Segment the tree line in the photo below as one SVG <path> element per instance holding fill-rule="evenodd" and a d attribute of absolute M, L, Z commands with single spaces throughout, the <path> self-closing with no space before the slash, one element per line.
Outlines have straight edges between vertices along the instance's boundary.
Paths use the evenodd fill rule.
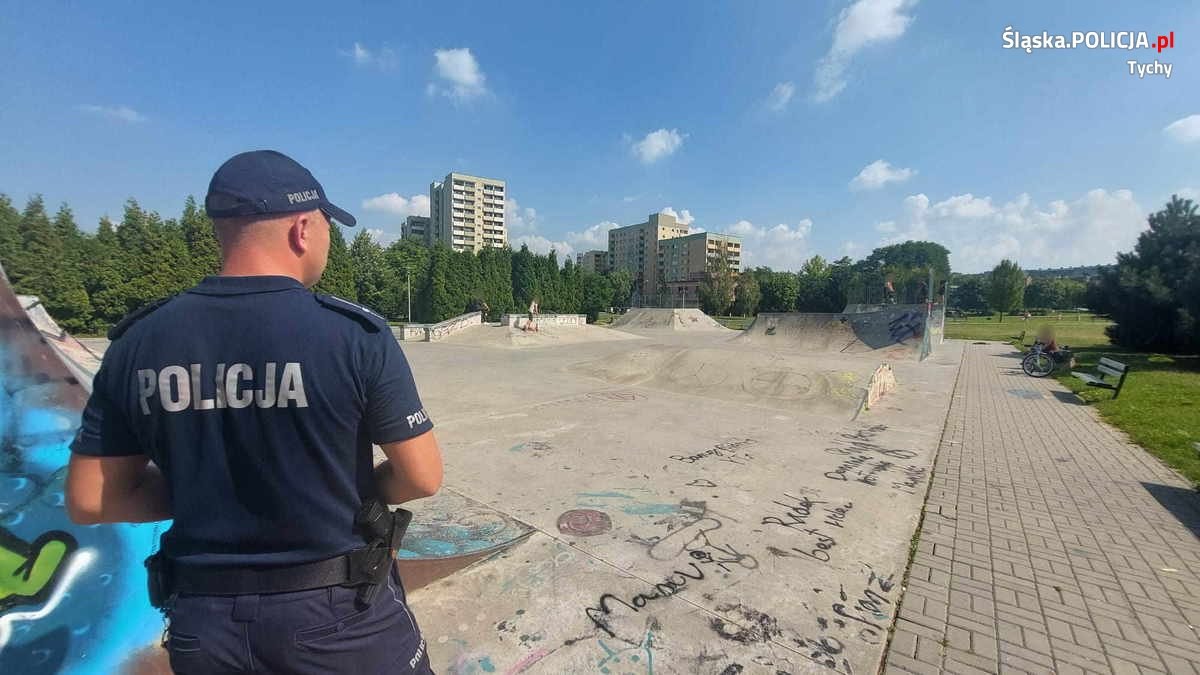
<path fill-rule="evenodd" d="M 141 305 L 184 290 L 220 269 L 220 255 L 210 219 L 194 198 L 188 197 L 178 218 L 164 218 L 128 199 L 119 222 L 102 217 L 94 233 L 81 230 L 66 203 L 50 216 L 40 195 L 30 198 L 21 212 L 0 193 L 0 259 L 17 293 L 37 295 L 64 329 L 80 333 L 102 332 Z M 585 313 L 593 322 L 600 311 L 630 306 L 636 279 L 629 271 L 587 272 L 568 258 L 561 266 L 556 253 L 537 254 L 522 246 L 520 250 L 485 248 L 478 253 L 454 251 L 442 244 L 430 248 L 409 239 L 383 246 L 361 229 L 348 244 L 339 226 L 332 229 L 328 266 L 316 289 L 366 305 L 392 321 L 437 322 L 485 305 L 492 320 L 506 312 L 523 312 L 535 297 L 542 312 Z M 918 303 L 926 301 L 931 268 L 937 289 L 949 275 L 948 250 L 931 242 L 907 242 L 877 249 L 857 263 L 846 257 L 830 263 L 814 255 L 795 273 L 760 267 L 740 273 L 724 259 L 714 260 L 701 291 L 702 309 L 715 315 L 797 311 L 840 312 L 849 303 Z"/>
<path fill-rule="evenodd" d="M 954 275 L 952 279 L 948 306 L 954 309 L 972 313 L 999 312 L 1003 314 L 1021 310 L 1029 310 L 1035 312 L 1071 310 L 1087 306 L 1087 282 L 1072 278 L 1034 277 L 1012 261 L 1004 260 L 991 273 L 976 275 Z"/>
<path fill-rule="evenodd" d="M 41 196 L 34 195 L 19 212 L 8 197 L 0 193 L 0 261 L 17 293 L 39 295 L 48 312 L 67 330 L 82 333 L 102 332 L 129 312 L 149 302 L 186 290 L 220 268 L 220 253 L 210 219 L 193 197 L 188 197 L 179 218 L 165 218 L 141 207 L 135 199 L 127 200 L 120 220 L 101 219 L 94 234 L 81 230 L 66 203 L 50 216 Z M 535 297 L 542 312 L 587 313 L 594 319 L 600 310 L 628 306 L 634 280 L 628 271 L 600 274 L 583 271 L 569 259 L 560 267 L 555 251 L 542 256 L 522 249 L 483 249 L 480 253 L 456 252 L 441 244 L 430 249 L 414 241 L 399 241 L 384 247 L 362 230 L 347 244 L 340 227 L 333 227 L 327 269 L 315 289 L 364 304 L 391 320 L 433 323 L 461 314 L 471 307 L 486 304 L 492 319 L 505 312 L 524 311 Z"/>
<path fill-rule="evenodd" d="M 937 243 L 920 241 L 909 241 L 878 248 L 858 262 L 846 256 L 831 263 L 817 254 L 804 262 L 798 272 L 777 271 L 767 267 L 757 267 L 740 274 L 730 270 L 727 259 L 722 255 L 710 262 L 708 279 L 700 287 L 700 307 L 708 314 L 751 316 L 759 312 L 808 312 L 831 313 L 842 312 L 848 305 L 919 304 L 931 299 L 940 301 L 941 290 L 950 274 L 949 251 Z"/>

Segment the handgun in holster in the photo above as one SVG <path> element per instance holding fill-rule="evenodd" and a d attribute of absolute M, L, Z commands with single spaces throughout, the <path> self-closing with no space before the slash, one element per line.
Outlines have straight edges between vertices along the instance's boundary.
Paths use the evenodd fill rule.
<path fill-rule="evenodd" d="M 366 540 L 367 546 L 351 554 L 352 578 L 357 580 L 358 591 L 356 602 L 364 606 L 372 604 L 381 587 L 385 585 L 398 549 L 412 517 L 412 513 L 404 509 L 390 510 L 379 500 L 368 500 L 356 515 L 355 524 L 360 534 Z"/>
<path fill-rule="evenodd" d="M 173 584 L 171 579 L 169 559 L 160 550 L 145 559 L 144 563 L 147 570 L 148 593 L 151 606 L 156 609 L 164 610 L 173 591 Z"/>

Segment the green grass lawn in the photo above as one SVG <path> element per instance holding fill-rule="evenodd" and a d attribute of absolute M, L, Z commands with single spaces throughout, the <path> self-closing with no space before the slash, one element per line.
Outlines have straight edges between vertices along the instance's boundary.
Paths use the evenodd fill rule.
<path fill-rule="evenodd" d="M 1087 386 L 1080 380 L 1065 372 L 1057 375 L 1058 380 L 1096 408 L 1107 421 L 1126 432 L 1132 440 L 1172 466 L 1195 484 L 1200 484 L 1200 455 L 1192 444 L 1200 442 L 1200 356 L 1170 356 L 1129 352 L 1112 347 L 1093 347 L 1077 350 L 1072 347 L 1077 363 L 1075 370 L 1095 373 L 1094 368 L 1102 355 L 1129 365 L 1129 372 L 1118 399 L 1112 400 L 1112 391 Z"/>
<path fill-rule="evenodd" d="M 1009 342 L 1015 345 L 1017 337 L 1026 332 L 1024 343 L 1030 345 L 1039 329 L 1046 325 L 1053 329 L 1059 345 L 1067 345 L 1073 348 L 1108 345 L 1109 341 L 1103 330 L 1112 322 L 1089 314 L 1063 314 L 1060 321 L 1057 316 L 1035 316 L 1024 322 L 1020 316 L 1006 316 L 1001 323 L 996 314 L 992 317 L 971 317 L 967 319 L 947 319 L 945 327 L 946 338 L 970 340 L 992 340 Z"/>
<path fill-rule="evenodd" d="M 754 317 L 744 317 L 722 316 L 712 317 L 726 328 L 737 330 L 744 330 L 754 321 Z"/>
<path fill-rule="evenodd" d="M 1103 355 L 1125 363 L 1131 368 L 1119 398 L 1112 401 L 1112 391 L 1088 386 L 1065 370 L 1056 376 L 1059 381 L 1095 407 L 1105 420 L 1127 433 L 1132 440 L 1163 460 L 1194 483 L 1200 484 L 1200 455 L 1192 445 L 1200 441 L 1200 358 L 1193 356 L 1169 356 L 1131 352 L 1111 345 L 1104 331 L 1110 321 L 1087 314 L 1077 315 L 1064 314 L 1062 320 L 1052 317 L 1031 317 L 1027 322 L 1018 317 L 1006 317 L 1002 323 L 996 318 L 947 319 L 945 337 L 970 340 L 995 340 L 1016 344 L 1015 338 L 1026 330 L 1025 346 L 1030 345 L 1039 327 L 1048 326 L 1054 329 L 1057 343 L 1071 347 L 1077 361 L 1076 370 L 1094 373 L 1095 365 Z"/>

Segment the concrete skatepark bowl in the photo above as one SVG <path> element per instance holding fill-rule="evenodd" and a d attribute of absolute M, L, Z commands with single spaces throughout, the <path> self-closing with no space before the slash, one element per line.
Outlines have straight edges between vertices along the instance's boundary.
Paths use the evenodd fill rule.
<path fill-rule="evenodd" d="M 831 315 L 763 315 L 744 333 L 714 328 L 675 310 L 642 311 L 617 328 L 557 327 L 549 334 L 515 336 L 507 326 L 476 325 L 438 342 L 403 343 L 446 455 L 446 486 L 437 497 L 409 504 L 416 516 L 400 558 L 411 601 L 439 673 L 867 673 L 877 669 L 900 595 L 900 583 L 961 356 L 961 345 L 948 342 L 921 361 L 928 323 L 895 321 L 899 315 L 865 312 L 855 324 Z M 138 566 L 162 526 L 140 526 L 140 539 L 121 539 L 135 527 L 77 528 L 68 524 L 59 499 L 47 498 L 37 514 L 2 527 L 25 543 L 57 528 L 103 559 L 115 551 L 117 561 L 92 578 L 51 576 L 45 589 L 89 582 L 112 594 L 97 608 L 58 606 L 45 611 L 46 597 L 29 594 L 0 617 L 15 628 L 0 664 L 55 660 L 56 667 L 12 672 L 96 672 L 96 663 L 116 667 L 134 657 L 152 661 L 161 621 L 145 603 Z M 82 387 L 61 364 L 17 358 L 15 365 L 63 383 L 65 417 L 82 403 Z M 898 385 L 868 411 L 860 406 L 871 377 L 887 361 Z M 8 465 L 42 472 L 45 485 L 65 461 L 65 445 L 35 468 L 28 454 Z M 94 661 L 93 636 L 121 635 L 123 655 L 109 648 L 104 661 Z M 7 353 L 35 330 L 26 326 L 5 332 Z M 95 352 L 104 344 L 81 342 Z"/>

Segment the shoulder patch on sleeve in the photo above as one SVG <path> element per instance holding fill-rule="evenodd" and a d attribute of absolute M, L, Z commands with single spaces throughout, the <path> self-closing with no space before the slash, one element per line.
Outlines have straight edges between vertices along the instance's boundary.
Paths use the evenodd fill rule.
<path fill-rule="evenodd" d="M 378 314 L 365 307 L 333 295 L 318 293 L 314 295 L 319 304 L 325 307 L 355 319 L 371 333 L 382 331 L 388 327 L 387 320 Z"/>
<path fill-rule="evenodd" d="M 109 329 L 107 336 L 110 341 L 120 338 L 133 324 L 142 319 L 174 298 L 176 296 L 172 295 L 146 304 L 124 316 L 119 322 Z"/>

